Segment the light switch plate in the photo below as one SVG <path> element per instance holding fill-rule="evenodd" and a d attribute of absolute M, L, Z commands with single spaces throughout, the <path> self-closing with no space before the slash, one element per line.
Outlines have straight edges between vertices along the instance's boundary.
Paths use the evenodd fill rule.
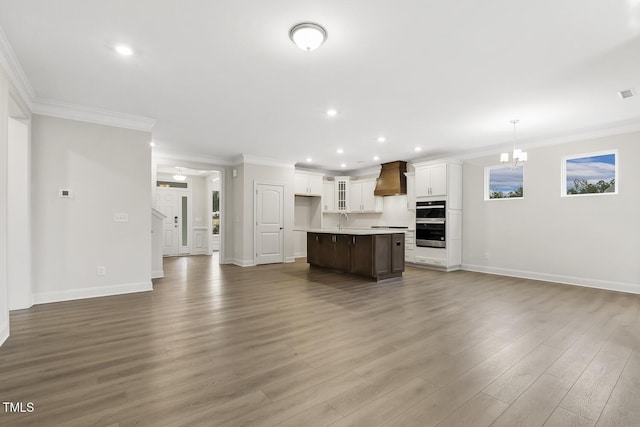
<path fill-rule="evenodd" d="M 128 213 L 115 213 L 114 216 L 114 222 L 128 222 Z"/>

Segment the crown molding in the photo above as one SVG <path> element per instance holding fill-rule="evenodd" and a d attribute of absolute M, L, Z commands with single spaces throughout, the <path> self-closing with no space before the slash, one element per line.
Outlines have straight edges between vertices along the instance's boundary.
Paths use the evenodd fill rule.
<path fill-rule="evenodd" d="M 32 112 L 37 114 L 92 123 L 136 130 L 150 132 L 155 124 L 155 119 L 142 116 L 133 115 L 68 103 L 37 97 L 33 103 Z"/>
<path fill-rule="evenodd" d="M 197 167 L 200 169 L 205 169 L 213 167 L 226 166 L 231 166 L 237 164 L 231 161 L 193 153 L 174 153 L 174 152 L 159 150 L 157 147 L 152 150 L 152 157 L 156 163 L 163 161 L 184 162 L 189 162 L 193 164 L 197 164 L 204 167 Z"/>
<path fill-rule="evenodd" d="M 594 127 L 578 129 L 573 130 L 560 135 L 555 135 L 533 139 L 518 140 L 518 146 L 522 149 L 530 149 L 583 141 L 633 133 L 640 132 L 640 118 L 616 122 Z M 468 160 L 497 154 L 504 151 L 505 143 L 482 148 L 455 153 L 449 153 L 461 160 Z"/>
<path fill-rule="evenodd" d="M 32 109 L 33 101 L 35 97 L 34 91 L 16 56 L 14 51 L 0 26 L 0 64 L 4 69 L 8 76 L 15 86 L 23 101 L 29 109 Z"/>
<path fill-rule="evenodd" d="M 290 169 L 295 170 L 295 163 L 291 162 L 286 162 L 281 160 L 269 158 L 265 158 L 247 154 L 243 154 L 237 158 L 233 164 L 233 165 L 246 164 L 268 166 L 278 167 Z"/>

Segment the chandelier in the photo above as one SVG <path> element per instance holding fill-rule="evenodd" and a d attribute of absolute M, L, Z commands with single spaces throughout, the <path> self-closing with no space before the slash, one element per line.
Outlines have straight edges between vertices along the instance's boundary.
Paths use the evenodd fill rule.
<path fill-rule="evenodd" d="M 515 119 L 510 121 L 513 125 L 513 146 L 512 159 L 510 163 L 509 152 L 502 152 L 500 156 L 500 161 L 507 166 L 510 164 L 512 168 L 516 169 L 515 168 L 527 161 L 527 152 L 524 152 L 520 149 L 516 149 L 516 124 L 520 121 Z"/>

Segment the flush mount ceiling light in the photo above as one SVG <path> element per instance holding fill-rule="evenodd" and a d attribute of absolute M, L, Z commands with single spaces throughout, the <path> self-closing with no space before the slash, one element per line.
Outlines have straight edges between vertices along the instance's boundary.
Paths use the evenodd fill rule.
<path fill-rule="evenodd" d="M 331 117 L 335 117 L 337 114 L 337 110 L 333 109 L 330 109 L 326 111 L 327 116 Z"/>
<path fill-rule="evenodd" d="M 173 174 L 173 179 L 177 181 L 184 181 L 186 180 L 186 176 L 183 173 L 181 168 L 177 168 L 177 172 L 174 176 Z"/>
<path fill-rule="evenodd" d="M 379 161 L 380 160 L 379 156 L 374 156 L 373 159 L 375 161 Z"/>
<path fill-rule="evenodd" d="M 312 158 L 311 157 L 307 157 L 306 160 L 307 163 L 311 163 L 312 162 Z"/>
<path fill-rule="evenodd" d="M 338 148 L 336 152 L 338 153 L 336 154 L 343 154 L 344 152 L 345 151 L 341 148 Z"/>
<path fill-rule="evenodd" d="M 133 51 L 131 47 L 128 46 L 123 44 L 115 45 L 115 49 L 117 53 L 123 56 L 129 56 L 133 55 Z"/>
<path fill-rule="evenodd" d="M 293 26 L 289 32 L 290 39 L 301 49 L 309 52 L 318 48 L 327 38 L 327 32 L 323 27 L 317 24 L 309 22 L 304 22 Z"/>
<path fill-rule="evenodd" d="M 515 145 L 516 141 L 516 125 L 520 120 L 512 120 L 509 122 L 513 124 L 513 149 L 511 167 L 514 169 L 520 165 L 527 161 L 527 152 L 524 152 L 520 149 L 516 149 Z M 508 166 L 510 162 L 509 159 L 509 152 L 505 152 L 501 153 L 500 160 L 502 163 Z"/>
<path fill-rule="evenodd" d="M 418 146 L 419 147 L 415 147 L 414 149 L 417 153 L 418 152 L 422 151 L 422 148 Z"/>
<path fill-rule="evenodd" d="M 344 163 L 343 162 L 340 166 L 342 167 L 340 168 L 345 168 L 347 165 Z"/>
<path fill-rule="evenodd" d="M 378 142 L 380 143 L 384 143 L 386 140 L 387 139 L 383 136 L 379 136 L 377 139 Z"/>

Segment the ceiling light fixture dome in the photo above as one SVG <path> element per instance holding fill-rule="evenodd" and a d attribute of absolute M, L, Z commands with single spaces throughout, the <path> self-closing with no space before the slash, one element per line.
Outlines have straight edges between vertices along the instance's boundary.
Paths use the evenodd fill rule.
<path fill-rule="evenodd" d="M 115 49 L 117 53 L 123 56 L 132 56 L 133 54 L 133 50 L 130 46 L 122 44 L 120 44 L 115 46 Z"/>
<path fill-rule="evenodd" d="M 289 35 L 290 39 L 301 49 L 309 52 L 318 48 L 327 38 L 327 31 L 321 26 L 317 24 L 309 22 L 305 22 L 294 25 L 290 30 Z"/>

